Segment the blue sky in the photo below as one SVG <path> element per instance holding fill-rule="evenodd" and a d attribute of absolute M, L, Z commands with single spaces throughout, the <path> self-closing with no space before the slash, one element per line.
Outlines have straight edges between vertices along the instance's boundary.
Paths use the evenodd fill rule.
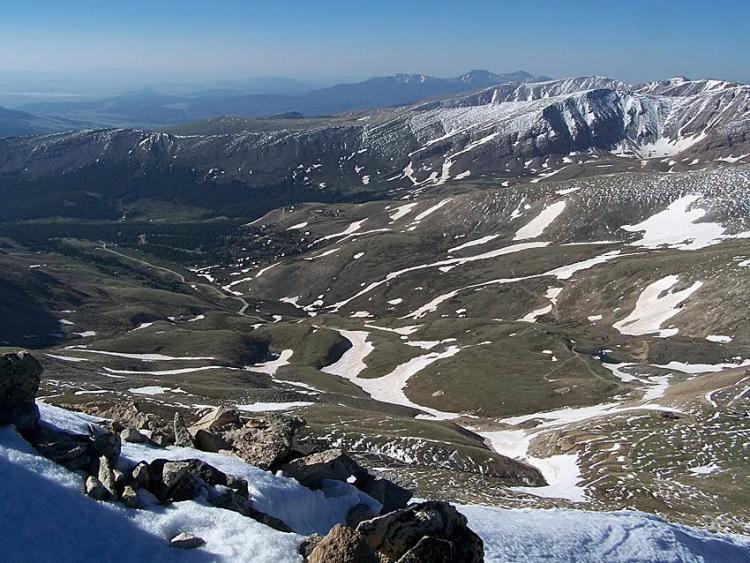
<path fill-rule="evenodd" d="M 200 75 L 241 73 L 248 76 L 274 75 L 316 79 L 345 79 L 400 72 L 421 72 L 448 77 L 476 67 L 501 72 L 521 69 L 557 77 L 590 74 L 606 75 L 632 82 L 678 75 L 718 77 L 750 81 L 750 0 L 674 0 L 568 1 L 538 0 L 366 1 L 310 0 L 303 1 L 169 0 L 2 0 L 0 22 L 0 69 L 77 71 L 98 68 L 194 73 Z"/>

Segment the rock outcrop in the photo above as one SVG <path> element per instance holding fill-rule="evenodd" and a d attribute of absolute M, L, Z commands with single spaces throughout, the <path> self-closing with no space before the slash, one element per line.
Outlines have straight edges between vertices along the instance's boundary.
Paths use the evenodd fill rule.
<path fill-rule="evenodd" d="M 169 427 L 157 416 L 144 411 L 135 403 L 116 404 L 103 412 L 113 418 L 108 425 L 112 432 L 90 423 L 88 434 L 73 434 L 40 424 L 35 398 L 40 382 L 41 366 L 27 353 L 12 353 L 0 357 L 0 411 L 4 423 L 14 423 L 41 455 L 83 476 L 83 492 L 96 501 L 119 502 L 131 509 L 201 498 L 211 506 L 236 512 L 282 532 L 292 532 L 286 523 L 255 508 L 245 479 L 226 473 L 200 459 L 158 459 L 133 463 L 120 457 L 122 442 L 158 445 L 153 439 L 155 432 L 184 447 L 197 446 L 238 456 L 260 467 L 271 470 L 279 469 L 308 488 L 320 488 L 326 480 L 348 481 L 380 503 L 360 503 L 348 510 L 347 525 L 337 524 L 325 537 L 311 536 L 300 547 L 300 552 L 308 561 L 316 563 L 397 563 L 438 562 L 477 563 L 483 561 L 483 541 L 468 528 L 466 519 L 448 503 L 432 501 L 410 506 L 411 491 L 384 475 L 373 475 L 341 449 L 326 449 L 301 418 L 282 415 L 255 416 L 243 422 L 235 409 L 217 408 L 188 428 L 178 412 Z M 186 549 L 199 547 L 206 542 L 188 533 L 180 533 L 169 541 L 171 546 Z M 151 439 L 139 430 L 149 430 Z"/>
<path fill-rule="evenodd" d="M 323 480 L 336 480 L 345 481 L 350 477 L 363 473 L 364 471 L 358 464 L 341 449 L 331 449 L 296 459 L 280 467 L 282 472 L 294 478 L 306 487 L 315 489 L 320 488 Z"/>
<path fill-rule="evenodd" d="M 376 553 L 356 530 L 342 525 L 336 525 L 312 550 L 307 558 L 308 563 L 379 563 L 379 559 Z"/>
<path fill-rule="evenodd" d="M 41 379 L 42 367 L 30 353 L 25 351 L 9 352 L 0 355 L 0 425 L 15 423 L 21 433 L 33 431 L 39 419 L 38 409 L 34 403 Z"/>
<path fill-rule="evenodd" d="M 383 555 L 390 561 L 398 561 L 413 549 L 417 549 L 417 555 L 420 551 L 433 550 L 443 552 L 448 548 L 434 542 L 417 548 L 421 540 L 426 537 L 441 540 L 450 544 L 450 561 L 456 563 L 479 563 L 483 561 L 483 540 L 468 527 L 467 519 L 448 503 L 440 501 L 427 501 L 360 523 L 357 527 L 357 531 L 372 549 Z M 413 558 L 417 556 L 413 553 L 410 560 L 421 561 Z"/>

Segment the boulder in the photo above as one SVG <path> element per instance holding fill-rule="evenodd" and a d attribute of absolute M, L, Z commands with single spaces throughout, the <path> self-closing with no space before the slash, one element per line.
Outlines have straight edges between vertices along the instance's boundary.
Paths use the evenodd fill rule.
<path fill-rule="evenodd" d="M 134 488 L 130 486 L 125 486 L 121 495 L 120 496 L 120 501 L 126 506 L 130 508 L 139 508 L 138 494 Z"/>
<path fill-rule="evenodd" d="M 206 542 L 201 538 L 190 533 L 182 532 L 171 539 L 169 543 L 170 547 L 181 549 L 194 549 L 203 546 Z"/>
<path fill-rule="evenodd" d="M 24 433 L 36 428 L 38 420 L 38 411 L 31 407 L 34 403 L 41 379 L 42 368 L 33 355 L 26 351 L 8 352 L 0 355 L 0 425 L 15 423 L 19 418 L 22 428 L 18 428 Z"/>
<path fill-rule="evenodd" d="M 413 496 L 413 492 L 394 482 L 381 476 L 376 477 L 367 474 L 358 476 L 355 485 L 360 490 L 381 503 L 383 507 L 381 513 L 383 514 L 404 508 L 406 507 Z"/>
<path fill-rule="evenodd" d="M 357 531 L 342 525 L 338 524 L 321 540 L 315 546 L 307 557 L 308 563 L 379 563 L 379 557 Z"/>
<path fill-rule="evenodd" d="M 184 461 L 168 461 L 163 465 L 161 477 L 161 483 L 158 483 L 156 488 L 151 490 L 161 501 L 182 501 L 194 499 L 199 493 L 204 484 L 203 480 L 192 470 L 190 462 Z"/>
<path fill-rule="evenodd" d="M 189 432 L 182 416 L 179 411 L 175 413 L 173 422 L 174 440 L 174 445 L 180 447 L 194 447 L 194 443 L 192 437 Z"/>
<path fill-rule="evenodd" d="M 295 456 L 294 444 L 296 431 L 305 425 L 304 418 L 274 414 L 260 417 L 254 417 L 250 419 L 241 427 L 222 432 L 221 437 L 233 448 L 237 455 L 249 463 L 265 470 L 275 470 L 282 464 Z"/>
<path fill-rule="evenodd" d="M 171 429 L 161 428 L 152 431 L 150 441 L 151 445 L 162 447 L 166 447 L 173 443 L 174 438 Z"/>
<path fill-rule="evenodd" d="M 43 369 L 34 356 L 25 350 L 16 352 L 8 352 L 0 355 L 0 408 L 9 407 L 14 407 L 34 402 L 39 386 Z"/>
<path fill-rule="evenodd" d="M 211 452 L 218 452 L 228 450 L 232 451 L 232 446 L 219 436 L 206 430 L 201 429 L 196 431 L 193 440 L 195 447 L 202 451 Z"/>
<path fill-rule="evenodd" d="M 197 459 L 191 459 L 176 461 L 158 459 L 151 462 L 143 473 L 148 475 L 148 483 L 145 487 L 163 502 L 187 500 L 194 498 L 204 489 L 210 493 L 210 489 L 218 486 L 225 487 L 246 500 L 249 496 L 247 483 L 244 479 L 226 474 L 209 464 Z"/>
<path fill-rule="evenodd" d="M 299 481 L 303 485 L 310 488 L 320 488 L 322 481 L 326 479 L 346 481 L 350 476 L 360 474 L 364 471 L 359 465 L 342 450 L 338 449 L 330 449 L 301 458 L 296 459 L 280 467 L 283 472 Z"/>
<path fill-rule="evenodd" d="M 209 430 L 224 427 L 229 425 L 240 426 L 239 411 L 221 406 L 215 408 L 204 416 L 188 429 L 193 436 L 199 430 Z"/>
<path fill-rule="evenodd" d="M 453 544 L 448 541 L 434 537 L 426 536 L 420 539 L 417 544 L 405 553 L 396 563 L 452 563 L 455 561 L 453 553 Z"/>
<path fill-rule="evenodd" d="M 82 470 L 86 472 L 96 472 L 98 468 L 98 461 L 100 454 L 94 449 L 93 442 L 88 436 L 76 435 L 41 427 L 40 432 L 32 444 L 41 455 L 60 465 L 72 471 Z"/>
<path fill-rule="evenodd" d="M 99 459 L 98 476 L 98 481 L 105 487 L 112 497 L 117 497 L 117 488 L 115 480 L 115 476 L 113 468 L 110 463 L 109 459 L 105 456 L 101 456 Z"/>
<path fill-rule="evenodd" d="M 130 428 L 125 428 L 120 434 L 121 440 L 130 443 L 145 443 L 149 441 L 148 437 L 137 430 Z"/>
<path fill-rule="evenodd" d="M 468 527 L 466 518 L 447 502 L 437 501 L 428 501 L 360 523 L 356 529 L 372 549 L 377 551 L 391 560 L 397 561 L 418 544 L 423 537 L 427 536 L 451 542 L 452 547 L 451 561 L 457 563 L 481 563 L 484 559 L 483 541 Z"/>
<path fill-rule="evenodd" d="M 102 501 L 109 501 L 113 499 L 111 492 L 93 475 L 86 476 L 84 483 L 84 490 L 85 494 L 95 500 Z"/>
<path fill-rule="evenodd" d="M 140 462 L 134 467 L 130 473 L 130 477 L 129 481 L 131 486 L 135 489 L 143 488 L 149 490 L 150 490 L 152 482 L 151 471 L 149 465 L 145 462 Z"/>

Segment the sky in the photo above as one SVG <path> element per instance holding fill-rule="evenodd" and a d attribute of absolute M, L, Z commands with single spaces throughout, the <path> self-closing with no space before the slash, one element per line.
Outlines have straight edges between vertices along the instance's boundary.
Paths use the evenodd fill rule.
<path fill-rule="evenodd" d="M 307 80 L 338 81 L 407 71 L 449 77 L 477 67 L 499 72 L 521 70 L 557 77 L 597 74 L 632 82 L 666 78 L 676 75 L 723 78 L 750 82 L 750 0 L 511 0 L 401 0 L 207 1 L 185 0 L 0 0 L 0 70 L 49 71 L 73 74 L 112 71 L 147 77 L 285 76 Z"/>

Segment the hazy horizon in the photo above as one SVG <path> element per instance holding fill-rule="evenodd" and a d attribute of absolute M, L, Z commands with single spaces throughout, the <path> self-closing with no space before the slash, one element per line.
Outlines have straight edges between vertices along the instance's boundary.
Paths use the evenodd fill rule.
<path fill-rule="evenodd" d="M 210 83 L 279 76 L 317 85 L 360 80 L 371 76 L 404 73 L 455 76 L 477 67 L 500 73 L 518 70 L 555 77 L 602 75 L 634 83 L 683 75 L 750 82 L 746 56 L 750 43 L 746 22 L 750 20 L 750 4 L 733 0 L 705 3 L 635 1 L 617 4 L 587 0 L 570 4 L 541 0 L 516 5 L 479 0 L 457 7 L 445 1 L 398 3 L 387 0 L 374 7 L 336 0 L 320 3 L 280 2 L 273 6 L 229 1 L 213 6 L 195 0 L 148 3 L 137 0 L 126 5 L 107 5 L 81 0 L 63 3 L 46 0 L 30 3 L 11 0 L 0 26 L 0 67 L 3 79 L 33 80 L 61 74 L 60 79 L 108 82 L 110 87 L 137 87 L 155 83 Z"/>

